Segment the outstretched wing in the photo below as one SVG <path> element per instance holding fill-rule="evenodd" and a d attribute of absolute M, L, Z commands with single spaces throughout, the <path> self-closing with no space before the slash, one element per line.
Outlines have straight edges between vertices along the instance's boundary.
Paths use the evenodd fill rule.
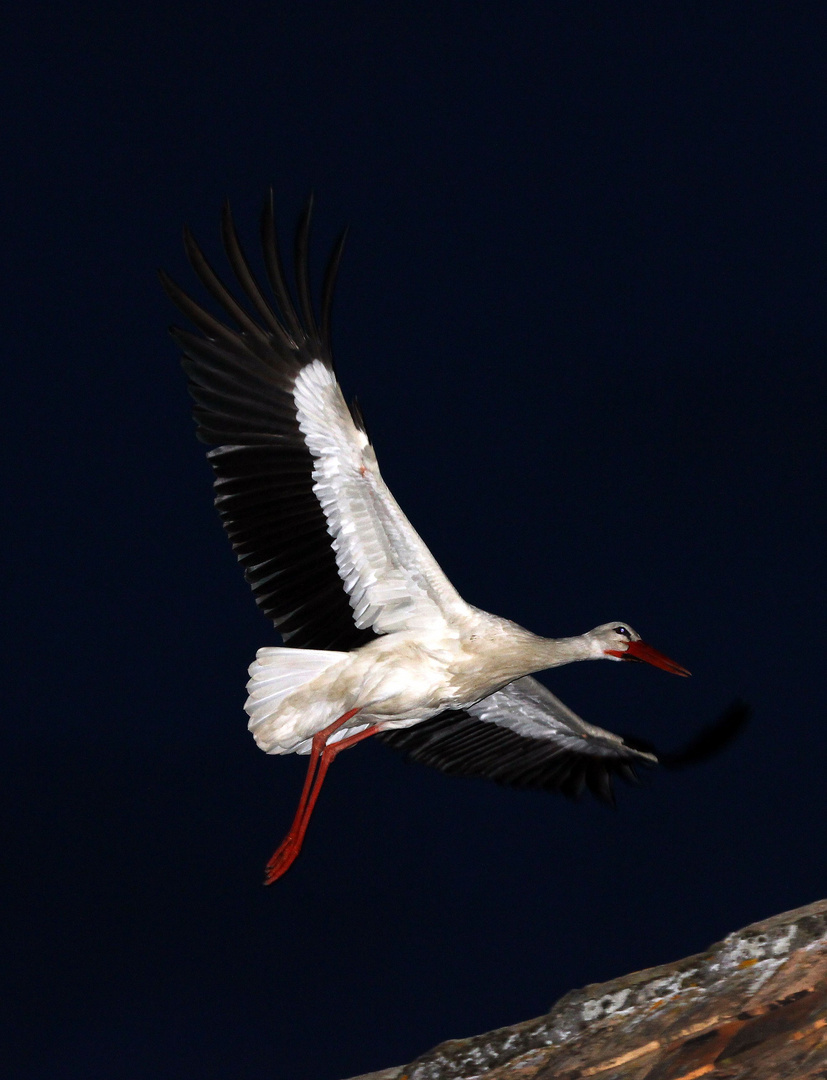
<path fill-rule="evenodd" d="M 184 233 L 185 252 L 202 283 L 235 326 L 218 321 L 162 272 L 161 281 L 170 298 L 198 329 L 198 334 L 173 327 L 172 333 L 182 350 L 200 440 L 217 446 L 208 456 L 216 475 L 216 505 L 259 605 L 291 646 L 350 650 L 380 634 L 427 625 L 466 607 L 384 484 L 359 409 L 347 407 L 335 375 L 330 345 L 330 317 L 334 285 L 344 242 L 344 233 L 335 246 L 325 270 L 318 321 L 311 300 L 308 259 L 311 200 L 298 224 L 295 245 L 296 306 L 287 285 L 276 236 L 271 194 L 261 218 L 262 255 L 273 298 L 266 296 L 241 249 L 228 205 L 222 215 L 222 235 L 227 257 L 249 307 L 244 307 L 219 279 L 190 233 Z"/>
<path fill-rule="evenodd" d="M 637 781 L 634 766 L 658 764 L 656 755 L 627 745 L 619 736 L 585 722 L 538 681 L 529 676 L 517 680 L 465 710 L 444 712 L 410 728 L 380 733 L 379 737 L 414 760 L 453 775 L 486 777 L 510 786 L 558 791 L 570 797 L 578 797 L 586 786 L 601 800 L 613 803 L 612 778 L 616 774 L 631 782 Z"/>

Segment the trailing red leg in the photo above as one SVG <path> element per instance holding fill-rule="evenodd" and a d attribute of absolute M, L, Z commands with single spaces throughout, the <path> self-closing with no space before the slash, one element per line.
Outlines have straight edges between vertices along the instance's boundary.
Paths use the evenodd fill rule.
<path fill-rule="evenodd" d="M 377 729 L 373 727 L 328 745 L 326 740 L 358 712 L 357 708 L 349 711 L 313 737 L 310 759 L 304 785 L 295 817 L 288 833 L 267 864 L 264 885 L 271 884 L 286 872 L 299 854 L 309 822 L 327 771 L 332 761 L 338 753 L 375 733 Z"/>

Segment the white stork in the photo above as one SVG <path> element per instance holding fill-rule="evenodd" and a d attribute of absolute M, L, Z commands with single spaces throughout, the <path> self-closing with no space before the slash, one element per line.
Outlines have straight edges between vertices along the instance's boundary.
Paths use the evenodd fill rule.
<path fill-rule="evenodd" d="M 324 275 L 318 319 L 312 302 L 307 261 L 312 199 L 300 219 L 295 240 L 296 304 L 288 288 L 276 236 L 271 192 L 261 218 L 261 238 L 270 299 L 257 280 L 241 248 L 228 205 L 223 208 L 222 234 L 228 260 L 249 306 L 243 307 L 217 276 L 187 229 L 184 244 L 195 273 L 235 326 L 224 325 L 162 273 L 165 291 L 199 333 L 173 328 L 187 374 L 199 439 L 216 447 L 207 454 L 216 475 L 216 505 L 260 608 L 282 634 L 283 647 L 263 646 L 250 667 L 246 708 L 255 742 L 268 754 L 310 754 L 307 776 L 293 826 L 267 865 L 266 884 L 278 879 L 296 859 L 328 766 L 340 751 L 376 733 L 414 758 L 453 774 L 485 776 L 515 786 L 558 790 L 574 796 L 585 786 L 610 801 L 612 773 L 634 780 L 634 764 L 656 764 L 656 756 L 580 719 L 530 674 L 583 659 L 640 660 L 681 676 L 689 672 L 647 644 L 624 620 L 610 621 L 582 635 L 550 640 L 469 604 L 458 595 L 384 483 L 358 405 L 347 406 L 337 381 L 330 346 L 330 310 L 345 234 L 335 244 Z"/>

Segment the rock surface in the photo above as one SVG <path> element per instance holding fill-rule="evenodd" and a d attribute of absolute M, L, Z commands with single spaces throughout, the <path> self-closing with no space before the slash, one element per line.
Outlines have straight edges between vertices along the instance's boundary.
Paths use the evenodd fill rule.
<path fill-rule="evenodd" d="M 827 899 L 756 923 L 732 934 L 703 953 L 566 994 L 547 1015 L 479 1036 L 442 1043 L 410 1064 L 367 1074 L 354 1080 L 588 1080 L 696 1080 L 827 1080 Z"/>

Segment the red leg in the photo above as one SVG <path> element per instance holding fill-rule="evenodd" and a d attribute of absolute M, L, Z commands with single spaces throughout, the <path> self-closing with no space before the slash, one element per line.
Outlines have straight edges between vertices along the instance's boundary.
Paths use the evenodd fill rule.
<path fill-rule="evenodd" d="M 306 776 L 295 817 L 285 841 L 280 846 L 280 850 L 295 833 L 305 816 L 307 801 L 313 786 L 313 782 L 316 775 L 319 762 L 325 748 L 327 739 L 358 712 L 358 708 L 349 711 L 326 728 L 316 734 L 312 739 L 311 752 Z"/>
<path fill-rule="evenodd" d="M 332 761 L 338 753 L 375 733 L 377 729 L 372 727 L 328 746 L 327 739 L 360 710 L 354 708 L 314 736 L 306 778 L 295 817 L 287 835 L 267 864 L 264 885 L 271 884 L 286 872 L 299 854 L 309 822 L 327 771 Z"/>
<path fill-rule="evenodd" d="M 295 816 L 288 833 L 267 864 L 266 871 L 265 884 L 269 884 L 286 871 L 298 855 L 306 826 L 302 827 L 304 821 L 308 799 L 313 788 L 319 762 L 325 747 L 327 739 L 359 710 L 352 709 L 313 737 L 309 762 L 305 780 Z M 275 872 L 278 866 L 279 872 Z"/>

